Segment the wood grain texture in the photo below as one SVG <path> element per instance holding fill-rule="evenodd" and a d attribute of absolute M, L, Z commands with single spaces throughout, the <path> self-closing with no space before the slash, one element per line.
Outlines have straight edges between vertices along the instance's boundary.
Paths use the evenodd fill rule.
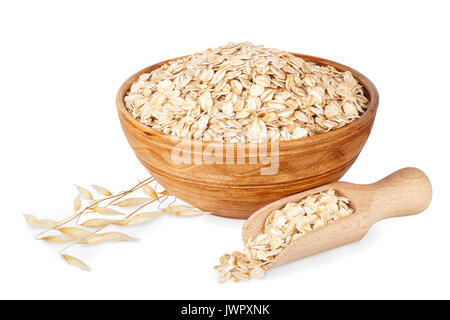
<path fill-rule="evenodd" d="M 130 145 L 141 162 L 163 187 L 179 198 L 196 207 L 219 216 L 245 219 L 257 209 L 269 203 L 284 197 L 340 179 L 355 161 L 369 136 L 375 117 L 378 105 L 378 93 L 375 87 L 365 76 L 350 68 L 335 62 L 310 56 L 294 54 L 308 61 L 331 65 L 340 71 L 349 70 L 363 86 L 370 101 L 367 110 L 362 117 L 341 128 L 322 134 L 297 140 L 281 141 L 279 145 L 279 171 L 273 175 L 261 175 L 260 168 L 267 167 L 258 160 L 256 164 L 249 164 L 252 152 L 249 144 L 240 145 L 246 150 L 245 164 L 227 164 L 224 158 L 223 164 L 175 164 L 171 157 L 172 150 L 180 140 L 155 130 L 137 121 L 127 112 L 123 100 L 131 85 L 142 73 L 151 71 L 167 61 L 162 62 L 143 69 L 126 80 L 119 90 L 116 99 L 117 108 L 122 128 Z M 192 159 L 198 153 L 193 149 L 205 150 L 209 145 L 218 146 L 224 150 L 228 147 L 237 148 L 236 144 L 208 143 L 194 140 L 190 155 Z"/>
<path fill-rule="evenodd" d="M 244 244 L 249 237 L 256 235 L 263 231 L 265 221 L 268 215 L 274 210 L 281 209 L 287 202 L 298 202 L 305 197 L 312 194 L 330 189 L 335 189 L 337 193 L 350 199 L 353 214 L 310 232 L 294 241 L 279 254 L 266 268 L 271 268 L 325 251 L 362 239 L 373 224 L 380 220 L 393 217 L 407 216 L 419 213 L 425 210 L 431 201 L 432 195 L 431 183 L 425 174 L 417 168 L 404 168 L 375 183 L 367 185 L 360 185 L 344 182 L 337 182 L 329 184 L 278 200 L 260 209 L 250 216 L 243 228 L 243 238 Z"/>

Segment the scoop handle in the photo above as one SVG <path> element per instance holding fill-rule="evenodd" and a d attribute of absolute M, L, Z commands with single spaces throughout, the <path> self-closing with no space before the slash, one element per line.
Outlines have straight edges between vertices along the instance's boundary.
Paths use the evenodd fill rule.
<path fill-rule="evenodd" d="M 432 189 L 430 181 L 423 171 L 412 167 L 408 167 L 397 171 L 379 181 L 368 186 L 371 190 L 373 196 L 372 201 L 371 213 L 374 214 L 376 221 L 388 218 L 405 216 L 417 214 L 425 210 L 431 202 L 432 194 Z"/>

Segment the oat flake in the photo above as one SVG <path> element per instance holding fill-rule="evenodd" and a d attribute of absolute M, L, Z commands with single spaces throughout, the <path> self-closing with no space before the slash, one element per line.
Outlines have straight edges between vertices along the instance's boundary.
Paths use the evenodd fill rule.
<path fill-rule="evenodd" d="M 257 278 L 263 277 L 266 270 L 265 266 L 273 260 L 286 247 L 294 240 L 313 230 L 324 226 L 337 220 L 350 215 L 354 212 L 348 205 L 350 201 L 343 197 L 339 197 L 333 189 L 308 196 L 297 203 L 288 203 L 280 210 L 276 210 L 270 213 L 266 219 L 264 231 L 257 235 L 248 239 L 244 247 L 244 252 L 235 252 L 223 255 L 219 260 L 220 264 L 215 267 L 219 274 L 219 282 L 224 282 L 228 280 L 240 281 L 244 279 Z"/>
<path fill-rule="evenodd" d="M 144 73 L 132 85 L 125 98 L 126 109 L 139 121 L 158 131 L 175 136 L 198 140 L 237 143 L 258 143 L 274 140 L 291 140 L 311 136 L 341 127 L 360 117 L 367 107 L 368 101 L 363 92 L 363 88 L 349 71 L 341 72 L 330 66 L 322 66 L 306 61 L 287 52 L 247 43 L 234 43 L 190 55 L 184 58 L 169 62 L 149 73 Z"/>

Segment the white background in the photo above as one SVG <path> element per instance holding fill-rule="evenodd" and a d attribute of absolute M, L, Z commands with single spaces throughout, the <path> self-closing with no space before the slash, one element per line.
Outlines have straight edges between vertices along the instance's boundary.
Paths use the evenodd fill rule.
<path fill-rule="evenodd" d="M 448 3 L 444 1 L 375 1 L 238 1 L 221 1 L 15 1 L 1 2 L 0 9 L 1 166 L 0 171 L 0 298 L 65 298 L 212 299 L 387 298 L 449 298 L 450 277 L 449 239 L 450 213 L 448 208 L 449 148 L 449 32 Z M 141 242 L 104 244 L 70 251 L 94 268 L 89 274 L 67 265 L 56 253 L 60 246 L 33 240 L 37 230 L 24 223 L 22 213 L 32 213 L 42 218 L 61 219 L 71 214 L 72 201 L 76 193 L 73 183 L 87 186 L 94 183 L 119 191 L 131 186 L 148 175 L 131 150 L 121 130 L 115 108 L 115 94 L 122 82 L 133 73 L 156 62 L 231 42 L 245 41 L 331 59 L 353 67 L 371 79 L 380 92 L 380 106 L 371 136 L 359 158 L 342 180 L 358 183 L 373 182 L 402 167 L 415 166 L 425 171 L 433 182 L 434 196 L 431 206 L 420 215 L 383 221 L 373 227 L 362 241 L 272 270 L 263 279 L 218 285 L 213 267 L 221 254 L 241 248 L 241 221 L 208 216 L 193 218 L 163 217 L 145 225 L 128 229 L 127 233 L 140 238 Z"/>

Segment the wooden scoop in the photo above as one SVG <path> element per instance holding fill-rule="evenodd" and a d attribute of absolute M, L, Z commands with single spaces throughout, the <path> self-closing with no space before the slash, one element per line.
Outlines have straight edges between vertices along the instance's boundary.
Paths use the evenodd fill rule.
<path fill-rule="evenodd" d="M 373 224 L 378 221 L 387 218 L 413 215 L 424 211 L 428 206 L 432 197 L 432 188 L 429 180 L 423 172 L 416 168 L 403 168 L 375 183 L 366 185 L 361 185 L 344 182 L 335 182 L 290 196 L 271 203 L 253 213 L 246 222 L 243 228 L 243 239 L 244 243 L 251 237 L 263 232 L 264 227 L 267 216 L 273 211 L 282 208 L 287 202 L 297 202 L 309 195 L 330 189 L 336 189 L 338 195 L 342 195 L 350 200 L 350 206 L 355 212 L 351 215 L 343 218 L 317 229 L 311 231 L 290 243 L 273 261 L 266 265 L 268 269 L 300 259 L 353 242 L 362 239 Z"/>

